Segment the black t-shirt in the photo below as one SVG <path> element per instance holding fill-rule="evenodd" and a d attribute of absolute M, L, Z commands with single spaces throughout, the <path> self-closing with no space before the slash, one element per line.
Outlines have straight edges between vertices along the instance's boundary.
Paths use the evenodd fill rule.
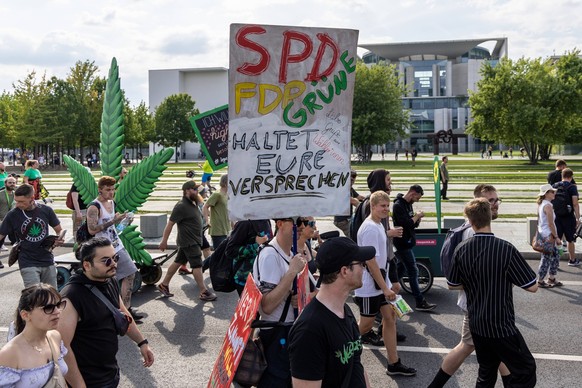
<path fill-rule="evenodd" d="M 344 318 L 341 319 L 315 298 L 305 308 L 291 329 L 289 336 L 289 348 L 291 371 L 292 376 L 299 379 L 314 381 L 322 380 L 322 387 L 348 387 L 353 388 L 366 387 L 364 369 L 361 363 L 362 343 L 357 323 L 350 308 L 344 304 Z"/>
<path fill-rule="evenodd" d="M 114 381 L 119 369 L 117 364 L 116 355 L 118 348 L 118 337 L 112 312 L 83 284 L 90 284 L 96 286 L 116 308 L 119 308 L 119 287 L 117 281 L 113 278 L 104 283 L 92 281 L 82 273 L 75 273 L 61 292 L 62 297 L 69 299 L 79 316 L 74 336 L 71 345 L 80 371 L 88 387 L 98 387 L 107 385 Z"/>
<path fill-rule="evenodd" d="M 19 268 L 34 267 L 46 267 L 54 264 L 53 254 L 49 250 L 42 247 L 43 240 L 50 234 L 49 226 L 53 228 L 61 224 L 52 208 L 38 204 L 34 210 L 30 211 L 24 211 L 18 208 L 13 209 L 7 213 L 5 218 L 0 225 L 0 234 L 5 235 L 10 235 L 14 234 L 19 240 L 22 240 L 19 258 Z M 26 236 L 23 235 L 31 221 L 35 223 L 30 227 Z"/>
<path fill-rule="evenodd" d="M 75 192 L 79 194 L 78 199 L 79 208 L 80 210 L 84 210 L 87 209 L 87 206 L 83 201 L 79 192 L 79 191 L 74 184 L 73 184 L 70 189 L 70 192 Z"/>

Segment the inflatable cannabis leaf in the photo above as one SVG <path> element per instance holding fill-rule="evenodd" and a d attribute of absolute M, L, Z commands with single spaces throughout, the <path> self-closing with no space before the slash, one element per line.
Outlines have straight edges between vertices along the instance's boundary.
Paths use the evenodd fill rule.
<path fill-rule="evenodd" d="M 124 102 L 120 87 L 119 72 L 116 60 L 113 57 L 107 80 L 101 126 L 100 147 L 100 159 L 102 175 L 112 176 L 118 179 L 122 166 L 124 143 L 124 121 L 123 108 Z M 144 159 L 129 170 L 127 174 L 117 187 L 114 198 L 117 212 L 135 211 L 146 202 L 163 172 L 166 168 L 165 163 L 172 158 L 174 152 L 171 148 L 162 150 Z M 83 201 L 87 205 L 97 197 L 98 193 L 97 185 L 91 173 L 81 164 L 74 159 L 65 155 L 64 160 Z M 126 249 L 134 261 L 141 265 L 151 265 L 152 259 L 148 252 L 144 249 L 145 245 L 136 225 L 129 225 L 123 232 L 120 237 Z"/>

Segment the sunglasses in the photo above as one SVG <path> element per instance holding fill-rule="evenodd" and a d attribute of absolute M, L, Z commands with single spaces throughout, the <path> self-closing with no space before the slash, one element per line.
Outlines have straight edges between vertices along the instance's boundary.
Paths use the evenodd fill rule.
<path fill-rule="evenodd" d="M 316 223 L 316 221 L 302 220 L 298 219 L 296 222 L 297 227 L 298 226 L 301 226 L 303 223 L 303 226 L 315 227 Z"/>
<path fill-rule="evenodd" d="M 119 260 L 119 256 L 120 255 L 116 254 L 112 257 L 105 257 L 101 258 L 101 263 L 108 267 L 112 265 L 112 263 L 117 263 Z"/>
<path fill-rule="evenodd" d="M 65 300 L 61 300 L 61 301 L 55 304 L 48 304 L 42 307 L 44 313 L 48 315 L 50 315 L 54 313 L 55 309 L 63 310 L 66 306 L 66 302 Z"/>
<path fill-rule="evenodd" d="M 366 268 L 366 263 L 364 262 L 353 262 L 348 265 L 348 268 L 349 266 L 350 270 L 353 270 L 353 266 L 358 265 L 362 266 L 362 268 Z"/>

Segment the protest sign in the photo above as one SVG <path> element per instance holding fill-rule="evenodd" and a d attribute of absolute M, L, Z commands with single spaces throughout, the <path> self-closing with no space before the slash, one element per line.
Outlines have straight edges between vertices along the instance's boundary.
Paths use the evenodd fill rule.
<path fill-rule="evenodd" d="M 261 25 L 232 24 L 230 34 L 229 106 L 229 212 L 232 219 L 259 219 L 308 215 L 312 216 L 349 215 L 351 123 L 358 32 L 354 30 Z"/>
<path fill-rule="evenodd" d="M 191 124 L 200 143 L 202 150 L 214 171 L 227 166 L 228 162 L 228 104 L 190 118 Z"/>
<path fill-rule="evenodd" d="M 262 297 L 262 295 L 255 284 L 251 274 L 249 274 L 245 286 L 245 288 L 237 305 L 226 335 L 224 339 L 222 348 L 214 365 L 207 387 L 209 388 L 222 387 L 226 388 L 230 386 L 243 353 L 246 344 L 252 330 L 250 326 L 256 316 Z"/>

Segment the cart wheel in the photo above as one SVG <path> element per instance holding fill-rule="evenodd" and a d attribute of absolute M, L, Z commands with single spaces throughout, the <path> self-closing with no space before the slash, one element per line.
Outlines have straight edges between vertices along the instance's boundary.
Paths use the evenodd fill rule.
<path fill-rule="evenodd" d="M 141 287 L 142 281 L 142 277 L 139 271 L 136 271 L 132 287 L 132 293 L 136 293 Z"/>
<path fill-rule="evenodd" d="M 62 266 L 58 266 L 56 267 L 57 273 L 57 290 L 60 292 L 65 285 L 69 280 L 71 276 L 71 273 L 68 268 Z"/>
<path fill-rule="evenodd" d="M 140 268 L 140 272 L 142 279 L 143 283 L 147 285 L 152 285 L 157 283 L 161 279 L 162 275 L 162 267 L 155 263 L 149 266 L 144 266 Z"/>
<path fill-rule="evenodd" d="M 418 280 L 420 291 L 423 294 L 429 291 L 433 284 L 434 280 L 432 273 L 428 267 L 423 263 L 417 261 L 418 275 Z M 403 265 L 402 265 L 401 269 L 404 269 L 404 272 L 400 278 L 401 287 L 408 293 L 412 294 L 408 277 Z"/>

